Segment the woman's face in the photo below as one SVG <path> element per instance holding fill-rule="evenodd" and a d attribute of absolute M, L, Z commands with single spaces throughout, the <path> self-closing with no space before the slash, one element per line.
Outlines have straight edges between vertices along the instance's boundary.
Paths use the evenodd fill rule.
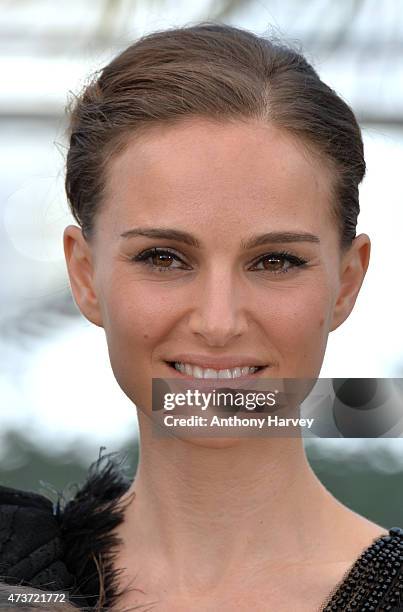
<path fill-rule="evenodd" d="M 154 129 L 133 142 L 110 163 L 104 203 L 96 217 L 94 241 L 87 245 L 79 229 L 70 225 L 65 231 L 65 250 L 74 297 L 85 317 L 105 329 L 112 368 L 121 388 L 138 407 L 147 408 L 151 379 L 184 376 L 167 362 L 182 362 L 210 366 L 217 370 L 227 367 L 265 365 L 255 376 L 286 378 L 317 377 L 320 371 L 329 332 L 342 323 L 352 309 L 369 261 L 369 239 L 362 234 L 344 256 L 340 251 L 337 227 L 331 213 L 332 174 L 305 146 L 280 129 L 256 121 L 215 123 L 197 118 L 177 125 Z"/>

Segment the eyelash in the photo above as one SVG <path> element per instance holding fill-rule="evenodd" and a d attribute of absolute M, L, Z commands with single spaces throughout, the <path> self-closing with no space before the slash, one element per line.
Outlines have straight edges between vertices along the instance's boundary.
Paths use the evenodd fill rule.
<path fill-rule="evenodd" d="M 182 268 L 173 268 L 169 266 L 165 267 L 160 267 L 146 261 L 157 255 L 168 255 L 173 258 L 182 263 L 184 263 L 174 252 L 166 249 L 154 248 L 146 250 L 131 258 L 131 261 L 138 262 L 151 268 L 158 273 L 171 272 Z M 256 260 L 255 265 L 269 258 L 281 259 L 287 261 L 291 266 L 281 271 L 259 270 L 257 271 L 268 272 L 275 275 L 286 274 L 291 269 L 307 266 L 308 261 L 286 251 L 275 251 L 266 254 L 260 257 Z"/>

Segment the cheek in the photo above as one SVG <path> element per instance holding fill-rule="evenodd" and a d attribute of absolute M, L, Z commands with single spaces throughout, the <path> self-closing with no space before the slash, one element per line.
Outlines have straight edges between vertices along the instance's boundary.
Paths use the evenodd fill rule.
<path fill-rule="evenodd" d="M 319 284 L 315 287 L 296 288 L 279 293 L 270 298 L 270 307 L 265 309 L 269 316 L 265 317 L 266 334 L 276 350 L 284 367 L 292 369 L 296 372 L 302 373 L 310 368 L 307 376 L 311 374 L 312 366 L 317 367 L 322 361 L 329 331 L 329 325 L 332 301 L 329 289 Z"/>
<path fill-rule="evenodd" d="M 137 282 L 132 287 L 128 284 L 124 289 L 116 287 L 112 288 L 105 303 L 105 328 L 111 360 L 120 363 L 122 368 L 133 369 L 133 360 L 141 367 L 150 363 L 153 350 L 161 339 L 167 335 L 172 326 L 177 306 L 177 301 L 167 299 L 166 292 L 151 291 Z"/>
<path fill-rule="evenodd" d="M 110 284 L 108 295 L 104 293 L 103 312 L 103 321 L 111 367 L 116 380 L 124 393 L 139 409 L 149 410 L 151 405 L 151 394 L 152 360 L 155 349 L 172 326 L 170 314 L 172 310 L 162 298 L 158 298 L 157 292 L 152 293 L 139 283 L 133 284 L 128 283 L 119 287 L 115 284 Z"/>

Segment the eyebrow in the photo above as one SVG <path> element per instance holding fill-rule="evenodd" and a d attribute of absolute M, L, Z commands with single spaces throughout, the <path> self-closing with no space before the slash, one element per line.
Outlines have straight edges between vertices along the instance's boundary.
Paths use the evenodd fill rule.
<path fill-rule="evenodd" d="M 321 243 L 318 236 L 310 233 L 290 232 L 282 232 L 276 231 L 251 236 L 247 241 L 241 241 L 241 247 L 244 249 L 251 249 L 255 247 L 270 243 L 289 243 L 302 242 Z M 130 238 L 138 236 L 143 236 L 151 238 L 157 238 L 171 240 L 184 243 L 195 248 L 200 248 L 201 244 L 197 238 L 188 232 L 171 228 L 135 228 L 123 232 L 120 236 L 123 238 Z"/>

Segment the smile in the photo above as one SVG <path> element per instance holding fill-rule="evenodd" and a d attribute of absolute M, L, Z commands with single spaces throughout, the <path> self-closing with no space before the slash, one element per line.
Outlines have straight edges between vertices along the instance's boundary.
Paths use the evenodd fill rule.
<path fill-rule="evenodd" d="M 182 374 L 191 377 L 200 379 L 204 378 L 215 379 L 233 379 L 252 375 L 261 370 L 266 366 L 237 366 L 233 368 L 218 369 L 208 368 L 203 368 L 197 365 L 179 362 L 166 362 L 172 367 Z"/>

